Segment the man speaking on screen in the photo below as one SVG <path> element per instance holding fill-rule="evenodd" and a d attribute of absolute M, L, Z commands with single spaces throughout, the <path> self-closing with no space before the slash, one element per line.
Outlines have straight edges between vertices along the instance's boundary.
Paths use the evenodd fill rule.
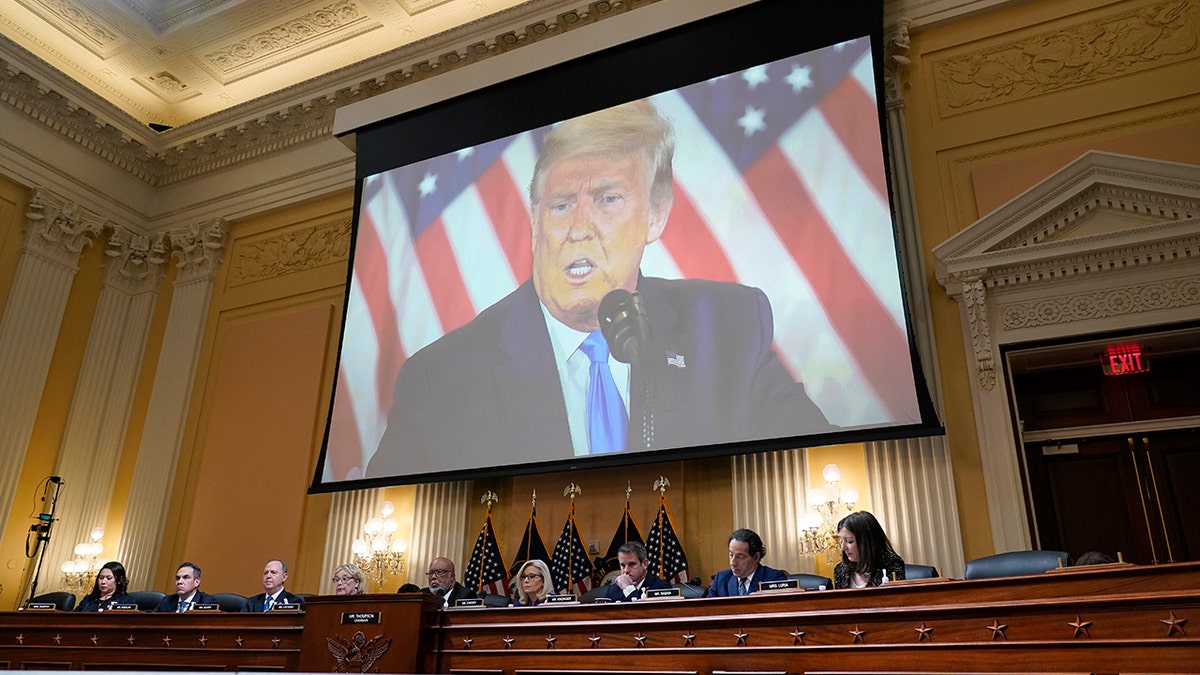
<path fill-rule="evenodd" d="M 773 322 L 769 300 L 761 290 L 734 283 L 645 277 L 639 273 L 644 249 L 663 235 L 673 203 L 672 128 L 649 101 L 641 100 L 569 120 L 547 132 L 530 184 L 533 277 L 468 323 L 426 346 L 405 362 L 398 378 L 388 427 L 366 473 L 369 478 L 550 460 L 631 450 L 685 447 L 817 433 L 834 429 L 772 350 Z M 634 321 L 632 359 L 608 344 L 600 329 L 602 322 Z M 633 292 L 617 301 L 615 317 L 601 318 L 601 302 L 615 291 Z"/>

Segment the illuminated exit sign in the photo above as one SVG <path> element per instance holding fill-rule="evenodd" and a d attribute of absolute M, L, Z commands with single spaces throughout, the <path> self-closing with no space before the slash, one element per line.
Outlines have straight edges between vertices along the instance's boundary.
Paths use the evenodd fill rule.
<path fill-rule="evenodd" d="M 1120 346 L 1118 347 L 1110 347 L 1100 357 L 1103 371 L 1105 375 L 1122 375 L 1146 372 L 1150 369 L 1148 354 L 1142 351 L 1141 346 Z"/>

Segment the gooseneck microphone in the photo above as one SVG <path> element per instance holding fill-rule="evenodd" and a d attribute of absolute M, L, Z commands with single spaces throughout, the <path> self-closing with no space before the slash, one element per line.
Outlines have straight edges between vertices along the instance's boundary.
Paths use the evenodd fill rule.
<path fill-rule="evenodd" d="M 631 399 L 640 388 L 641 397 L 641 447 L 636 449 L 652 448 L 654 432 L 653 398 L 654 384 L 649 360 L 650 322 L 640 294 L 622 289 L 615 289 L 603 297 L 597 310 L 600 327 L 612 355 L 619 361 L 630 364 L 632 372 L 630 389 Z M 630 403 L 631 413 L 638 409 Z"/>

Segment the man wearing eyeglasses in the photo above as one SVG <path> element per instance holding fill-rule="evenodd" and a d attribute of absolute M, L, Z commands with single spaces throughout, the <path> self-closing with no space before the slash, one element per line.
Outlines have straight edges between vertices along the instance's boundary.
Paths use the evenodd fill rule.
<path fill-rule="evenodd" d="M 428 587 L 422 589 L 423 592 L 435 594 L 443 598 L 443 608 L 453 607 L 455 602 L 460 599 L 477 597 L 475 593 L 465 587 L 456 580 L 454 563 L 445 557 L 437 557 L 430 562 L 426 575 L 428 582 Z"/>

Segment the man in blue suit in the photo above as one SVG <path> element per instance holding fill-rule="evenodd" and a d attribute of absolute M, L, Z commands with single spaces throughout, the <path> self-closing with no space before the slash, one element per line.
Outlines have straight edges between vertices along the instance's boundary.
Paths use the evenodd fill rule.
<path fill-rule="evenodd" d="M 271 559 L 266 564 L 263 571 L 263 581 L 264 593 L 248 598 L 241 612 L 265 612 L 281 607 L 289 607 L 298 606 L 300 610 L 305 610 L 305 603 L 304 599 L 287 591 L 284 587 L 288 574 L 286 564 L 280 559 Z"/>
<path fill-rule="evenodd" d="M 546 134 L 530 187 L 533 277 L 462 327 L 439 338 L 407 360 L 397 380 L 387 430 L 365 473 L 368 478 L 551 460 L 608 452 L 695 446 L 817 433 L 835 429 L 783 366 L 772 348 L 773 319 L 768 298 L 758 289 L 732 283 L 645 277 L 639 273 L 644 249 L 663 234 L 673 202 L 673 133 L 651 102 L 642 100 L 566 121 Z M 598 310 L 601 300 L 616 288 L 639 293 L 651 326 L 641 365 L 635 371 L 591 342 L 600 336 Z M 609 417 L 599 424 L 592 412 L 599 390 Z M 652 414 L 646 412 L 642 384 L 648 377 L 653 383 Z"/>
<path fill-rule="evenodd" d="M 705 597 L 724 597 L 744 595 L 756 592 L 760 582 L 786 579 L 784 572 L 762 565 L 761 560 L 766 551 L 758 533 L 748 529 L 738 529 L 731 534 L 729 541 L 729 553 L 730 569 L 719 572 L 716 576 Z"/>
<path fill-rule="evenodd" d="M 618 549 L 617 556 L 622 573 L 607 587 L 603 597 L 613 601 L 620 602 L 643 599 L 647 590 L 664 589 L 670 588 L 670 584 L 649 572 L 649 564 L 648 553 L 644 545 L 635 540 L 621 545 Z"/>

